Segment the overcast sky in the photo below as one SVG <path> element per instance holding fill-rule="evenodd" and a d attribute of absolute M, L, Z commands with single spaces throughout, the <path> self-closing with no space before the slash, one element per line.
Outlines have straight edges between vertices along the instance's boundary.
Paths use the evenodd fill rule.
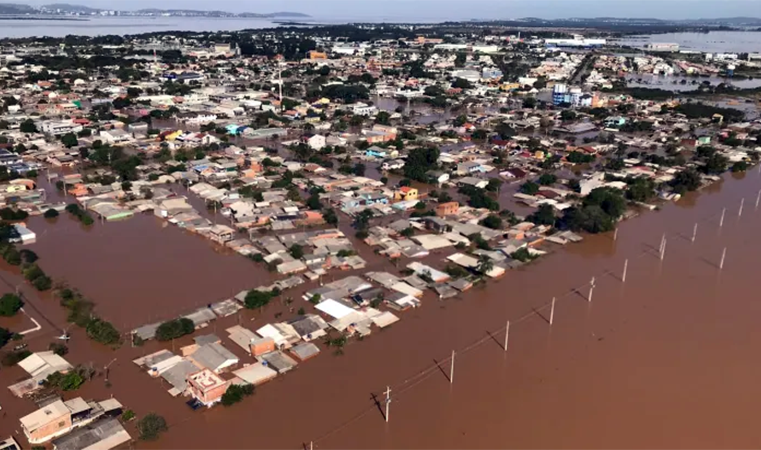
<path fill-rule="evenodd" d="M 58 1 L 106 9 L 130 9 L 151 8 L 174 9 L 212 9 L 236 12 L 253 12 L 264 13 L 280 11 L 302 12 L 321 19 L 354 20 L 451 20 L 520 18 L 528 16 L 546 18 L 611 16 L 616 17 L 646 17 L 670 19 L 731 17 L 742 16 L 761 17 L 761 0 L 236 0 L 166 0 L 159 2 L 148 0 L 113 1 L 109 0 L 27 0 L 31 4 L 39 5 Z M 25 0 L 12 0 L 21 4 Z"/>

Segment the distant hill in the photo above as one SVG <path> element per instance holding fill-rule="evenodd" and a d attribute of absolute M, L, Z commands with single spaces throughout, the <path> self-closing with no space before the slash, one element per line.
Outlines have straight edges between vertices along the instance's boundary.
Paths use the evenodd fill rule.
<path fill-rule="evenodd" d="M 179 9 L 166 9 L 152 8 L 136 10 L 118 10 L 94 8 L 82 5 L 65 3 L 56 3 L 44 5 L 38 8 L 23 4 L 7 3 L 0 3 L 0 15 L 31 15 L 38 14 L 53 15 L 57 14 L 68 15 L 92 15 L 101 13 L 105 11 L 115 11 L 118 15 L 135 16 L 156 16 L 160 15 L 206 17 L 231 17 L 256 18 L 301 17 L 311 17 L 308 15 L 296 12 L 254 13 L 250 12 L 242 13 L 234 13 L 216 10 L 209 11 L 203 10 Z"/>
<path fill-rule="evenodd" d="M 38 12 L 36 9 L 28 5 L 7 3 L 0 3 L 0 14 L 34 14 Z"/>

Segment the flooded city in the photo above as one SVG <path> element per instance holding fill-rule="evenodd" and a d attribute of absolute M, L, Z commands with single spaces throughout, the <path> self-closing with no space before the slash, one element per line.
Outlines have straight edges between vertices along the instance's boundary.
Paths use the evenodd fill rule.
<path fill-rule="evenodd" d="M 167 31 L 129 36 L 103 36 L 96 28 L 80 37 L 0 40 L 0 384 L 0 449 L 414 448 L 747 448 L 761 442 L 752 421 L 760 366 L 748 356 L 761 347 L 754 274 L 761 259 L 761 243 L 754 234 L 761 224 L 761 55 L 742 46 L 756 38 L 723 24 L 700 26 L 727 49 L 697 48 L 683 22 L 656 39 L 674 39 L 661 50 L 632 53 L 607 36 L 638 29 L 668 30 L 663 22 L 585 19 L 585 27 L 569 29 L 563 20 L 518 32 L 510 23 L 446 23 L 423 27 L 340 25 L 235 31 L 247 19 L 268 21 L 277 16 L 205 11 L 141 10 L 129 14 L 167 24 L 206 18 L 231 22 L 221 32 Z M 28 7 L 59 22 L 128 20 L 99 9 Z M 24 6 L 0 6 L 0 14 L 24 10 Z"/>

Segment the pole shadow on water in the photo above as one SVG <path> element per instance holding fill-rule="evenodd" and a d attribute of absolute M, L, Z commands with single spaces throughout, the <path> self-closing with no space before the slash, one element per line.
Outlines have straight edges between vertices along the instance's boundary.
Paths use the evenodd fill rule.
<path fill-rule="evenodd" d="M 550 323 L 548 318 L 543 315 L 536 307 L 532 307 L 532 309 L 534 313 L 548 324 Z"/>
<path fill-rule="evenodd" d="M 386 419 L 385 414 L 385 412 L 382 406 L 380 401 L 375 393 L 371 393 L 371 397 L 373 402 L 377 408 L 380 414 L 383 418 L 384 420 Z"/>
<path fill-rule="evenodd" d="M 711 260 L 704 256 L 700 256 L 699 259 L 707 264 L 712 267 L 716 269 L 720 269 L 720 268 L 719 264 L 714 261 Z"/>
<path fill-rule="evenodd" d="M 504 343 L 499 341 L 493 333 L 487 330 L 486 331 L 486 335 L 490 337 L 492 341 L 494 341 L 497 346 L 502 350 L 504 350 Z"/>
<path fill-rule="evenodd" d="M 438 360 L 434 359 L 433 360 L 433 361 L 439 370 L 444 376 L 447 380 L 447 381 L 451 382 L 450 376 L 449 375 L 441 366 Z"/>

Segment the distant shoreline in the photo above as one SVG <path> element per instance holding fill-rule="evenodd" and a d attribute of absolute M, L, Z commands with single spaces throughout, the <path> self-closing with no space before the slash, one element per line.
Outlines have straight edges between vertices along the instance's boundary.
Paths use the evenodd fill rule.
<path fill-rule="evenodd" d="M 38 21 L 64 21 L 87 22 L 91 20 L 85 18 L 63 17 L 56 17 L 34 16 L 18 16 L 4 15 L 0 15 L 0 20 L 15 20 Z"/>

